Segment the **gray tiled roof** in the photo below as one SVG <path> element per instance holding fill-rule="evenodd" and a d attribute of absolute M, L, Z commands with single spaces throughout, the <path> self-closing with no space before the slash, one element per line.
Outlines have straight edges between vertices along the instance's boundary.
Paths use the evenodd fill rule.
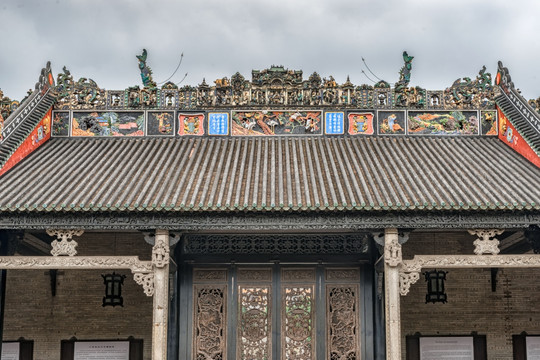
<path fill-rule="evenodd" d="M 540 210 L 540 170 L 494 137 L 357 137 L 189 138 L 148 138 L 86 139 L 52 139 L 17 166 L 0 178 L 0 211 L 232 211 L 359 210 L 363 211 L 456 210 L 500 209 L 505 210 Z"/>

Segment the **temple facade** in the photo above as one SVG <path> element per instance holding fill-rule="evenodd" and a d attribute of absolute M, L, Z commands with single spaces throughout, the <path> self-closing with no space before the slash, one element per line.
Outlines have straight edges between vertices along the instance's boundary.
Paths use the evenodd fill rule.
<path fill-rule="evenodd" d="M 34 90 L 19 102 L 0 95 L 0 329 L 3 359 L 87 360 L 91 359 L 144 360 L 186 359 L 201 360 L 263 359 L 328 360 L 532 359 L 540 357 L 540 284 L 534 282 L 540 263 L 540 100 L 525 100 L 513 84 L 509 72 L 500 61 L 494 79 L 484 66 L 475 76 L 460 78 L 443 91 L 410 86 L 414 58 L 405 52 L 399 78 L 393 85 L 383 80 L 373 85 L 338 84 L 335 79 L 278 66 L 252 71 L 250 81 L 239 73 L 196 86 L 156 85 L 145 52 L 136 57 L 143 84 L 120 90 L 104 90 L 88 77 L 76 80 L 66 66 L 55 77 L 49 63 L 42 71 Z"/>

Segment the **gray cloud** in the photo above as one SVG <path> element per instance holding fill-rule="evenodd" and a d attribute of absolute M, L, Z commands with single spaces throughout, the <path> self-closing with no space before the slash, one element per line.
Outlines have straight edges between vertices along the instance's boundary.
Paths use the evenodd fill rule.
<path fill-rule="evenodd" d="M 34 84 L 47 60 L 52 61 L 53 71 L 58 74 L 65 64 L 75 77 L 92 77 L 102 88 L 121 89 L 141 83 L 135 57 L 146 47 L 149 53 L 148 62 L 154 72 L 154 80 L 161 81 L 170 76 L 177 64 L 181 53 L 186 54 L 181 68 L 172 80 L 177 82 L 188 72 L 185 84 L 197 85 L 206 77 L 207 82 L 239 72 L 250 79 L 252 69 L 262 69 L 276 63 L 291 69 L 302 69 L 306 78 L 315 70 L 324 78 L 333 75 L 338 82 L 344 82 L 348 74 L 355 84 L 371 83 L 361 72 L 364 68 L 362 57 L 377 76 L 393 83 L 398 79 L 398 72 L 402 64 L 401 51 L 406 50 L 414 57 L 411 84 L 433 89 L 445 89 L 461 76 L 474 77 L 484 64 L 494 76 L 498 60 L 502 60 L 509 69 L 515 83 L 529 99 L 540 96 L 536 66 L 540 57 L 540 24 L 535 18 L 540 11 L 540 3 L 533 0 L 510 1 L 496 0 L 455 0 L 451 2 L 424 0 L 388 0 L 382 1 L 352 0 L 227 0 L 138 1 L 118 0 L 2 0 L 0 7 L 0 31 L 3 35 L 3 50 L 0 59 L 0 87 L 8 97 L 20 99 Z"/>

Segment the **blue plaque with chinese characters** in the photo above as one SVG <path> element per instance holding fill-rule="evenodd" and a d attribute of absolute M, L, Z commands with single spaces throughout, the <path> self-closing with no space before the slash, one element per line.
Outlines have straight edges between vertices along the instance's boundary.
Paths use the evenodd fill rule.
<path fill-rule="evenodd" d="M 325 134 L 344 134 L 344 112 L 325 112 Z"/>
<path fill-rule="evenodd" d="M 221 112 L 223 113 L 208 113 L 208 135 L 229 135 L 229 113 Z"/>

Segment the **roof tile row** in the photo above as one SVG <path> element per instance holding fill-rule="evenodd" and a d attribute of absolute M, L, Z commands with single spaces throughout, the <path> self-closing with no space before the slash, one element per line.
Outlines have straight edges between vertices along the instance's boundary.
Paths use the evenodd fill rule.
<path fill-rule="evenodd" d="M 354 138 L 292 137 L 258 138 L 203 138 L 53 139 L 1 178 L 0 211 L 219 211 L 378 210 L 400 211 L 419 210 L 540 209 L 540 169 L 526 161 L 495 138 L 477 137 L 360 137 Z"/>

